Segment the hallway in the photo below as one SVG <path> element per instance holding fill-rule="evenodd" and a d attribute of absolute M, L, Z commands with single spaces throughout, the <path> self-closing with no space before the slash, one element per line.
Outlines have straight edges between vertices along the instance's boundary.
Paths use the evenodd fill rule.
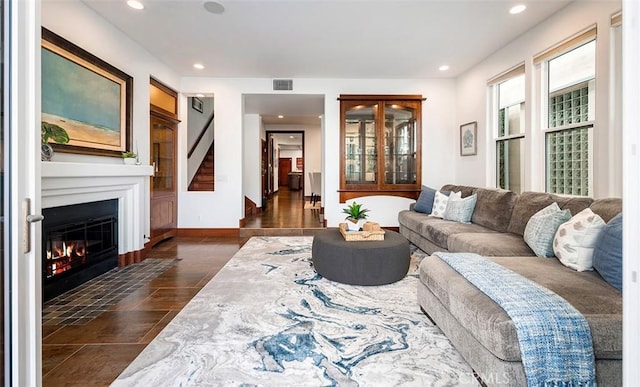
<path fill-rule="evenodd" d="M 267 201 L 266 207 L 261 214 L 249 216 L 245 219 L 245 224 L 243 228 L 320 228 L 324 226 L 320 220 L 320 209 L 304 209 L 305 200 L 303 190 L 291 190 L 286 186 L 280 186 L 278 191 Z"/>

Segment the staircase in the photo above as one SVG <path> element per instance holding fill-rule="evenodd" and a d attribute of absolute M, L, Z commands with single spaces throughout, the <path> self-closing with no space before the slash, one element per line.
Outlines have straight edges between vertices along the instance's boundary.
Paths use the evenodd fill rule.
<path fill-rule="evenodd" d="M 212 144 L 190 184 L 188 191 L 214 191 L 214 157 L 213 144 Z"/>

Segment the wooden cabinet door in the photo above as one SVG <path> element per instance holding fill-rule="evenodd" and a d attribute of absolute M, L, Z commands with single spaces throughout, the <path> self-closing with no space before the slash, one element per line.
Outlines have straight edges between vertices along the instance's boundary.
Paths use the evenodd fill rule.
<path fill-rule="evenodd" d="M 170 118 L 157 114 L 152 111 L 150 119 L 151 155 L 151 162 L 154 167 L 154 174 L 151 179 L 150 218 L 151 236 L 151 242 L 152 246 L 164 239 L 175 236 L 177 231 L 176 149 L 177 122 Z"/>

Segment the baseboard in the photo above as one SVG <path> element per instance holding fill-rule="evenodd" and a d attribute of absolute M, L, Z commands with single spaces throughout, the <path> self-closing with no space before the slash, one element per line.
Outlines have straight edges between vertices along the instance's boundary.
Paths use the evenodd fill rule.
<path fill-rule="evenodd" d="M 182 237 L 239 237 L 239 228 L 179 228 L 177 231 L 177 236 Z"/>

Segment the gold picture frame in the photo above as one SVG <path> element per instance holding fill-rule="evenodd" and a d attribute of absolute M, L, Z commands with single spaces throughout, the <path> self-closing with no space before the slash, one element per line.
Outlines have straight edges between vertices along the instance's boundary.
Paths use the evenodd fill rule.
<path fill-rule="evenodd" d="M 70 141 L 66 144 L 49 143 L 55 151 L 117 157 L 121 157 L 121 153 L 131 150 L 132 142 L 131 123 L 133 78 L 129 75 L 47 29 L 42 27 L 42 55 L 41 59 L 42 69 L 42 121 L 60 126 L 67 131 Z"/>

